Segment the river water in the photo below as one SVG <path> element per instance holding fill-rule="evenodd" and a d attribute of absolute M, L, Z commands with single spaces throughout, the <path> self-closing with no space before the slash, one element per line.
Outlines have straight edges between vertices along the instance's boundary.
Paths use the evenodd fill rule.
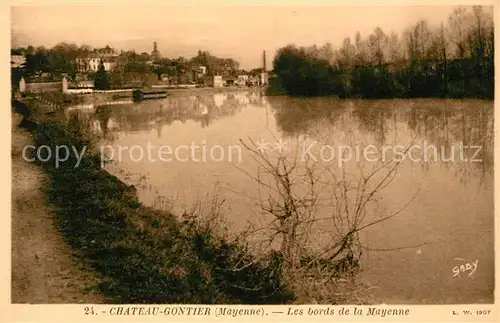
<path fill-rule="evenodd" d="M 90 117 L 92 128 L 102 139 L 102 151 L 114 161 L 106 167 L 116 175 L 139 188 L 139 198 L 146 204 L 158 207 L 170 207 L 177 213 L 211 209 L 214 199 L 221 201 L 220 212 L 226 216 L 228 226 L 236 232 L 248 225 L 265 225 L 270 218 L 261 212 L 262 201 L 268 200 L 270 190 L 254 181 L 263 171 L 253 153 L 245 148 L 240 140 L 250 146 L 257 144 L 270 160 L 279 155 L 292 156 L 300 162 L 312 161 L 323 171 L 317 180 L 322 183 L 320 196 L 332 198 L 331 175 L 346 176 L 353 182 L 369 175 L 381 164 L 374 161 L 374 156 L 385 156 L 384 162 L 394 157 L 394 147 L 399 147 L 407 156 L 394 173 L 389 183 L 378 190 L 372 206 L 366 208 L 366 223 L 371 223 L 370 216 L 392 214 L 396 215 L 363 230 L 360 238 L 363 246 L 362 271 L 357 278 L 370 284 L 376 302 L 402 304 L 493 303 L 494 277 L 493 115 L 493 102 L 476 100 L 342 100 L 326 98 L 305 99 L 281 97 L 266 97 L 257 91 L 240 91 L 215 93 L 206 92 L 177 94 L 166 99 L 133 103 L 122 102 L 114 105 L 88 106 L 73 111 L 84 112 Z M 339 210 L 327 203 L 317 210 L 317 216 L 333 214 Z M 163 161 L 158 156 L 161 145 Z M 368 146 L 372 153 L 365 153 Z"/>

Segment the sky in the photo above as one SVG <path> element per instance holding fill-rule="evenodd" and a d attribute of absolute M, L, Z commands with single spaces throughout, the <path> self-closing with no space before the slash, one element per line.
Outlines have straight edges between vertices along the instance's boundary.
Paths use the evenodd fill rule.
<path fill-rule="evenodd" d="M 421 19 L 427 19 L 431 25 L 445 21 L 454 8 L 450 6 L 398 6 L 394 5 L 362 6 L 316 5 L 312 6 L 296 5 L 231 5 L 220 3 L 214 4 L 179 4 L 173 3 L 164 5 L 145 3 L 141 5 L 119 4 L 82 4 L 42 6 L 25 5 L 11 7 L 12 47 L 29 45 L 50 47 L 62 41 L 99 47 L 107 44 L 118 49 L 134 49 L 139 52 L 151 52 L 153 40 L 157 42 L 162 55 L 170 58 L 179 56 L 190 57 L 195 56 L 198 50 L 207 50 L 218 57 L 230 57 L 239 61 L 243 69 L 262 67 L 262 51 L 267 50 L 267 65 L 271 66 L 273 57 L 277 49 L 285 45 L 293 43 L 299 45 L 322 45 L 330 41 L 336 49 L 347 35 L 353 37 L 356 31 L 360 31 L 362 36 L 371 33 L 375 27 L 379 26 L 387 33 L 393 31 L 400 32 L 405 28 Z"/>

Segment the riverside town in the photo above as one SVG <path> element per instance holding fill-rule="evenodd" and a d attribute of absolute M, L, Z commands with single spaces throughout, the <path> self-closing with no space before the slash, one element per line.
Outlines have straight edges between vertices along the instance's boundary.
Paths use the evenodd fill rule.
<path fill-rule="evenodd" d="M 396 316 L 406 320 L 426 311 L 420 305 L 442 305 L 442 318 L 464 318 L 462 307 L 476 304 L 470 315 L 494 320 L 495 253 L 494 180 L 494 7 L 489 5 L 428 4 L 378 5 L 294 4 L 275 6 L 264 2 L 248 6 L 208 0 L 198 8 L 175 0 L 167 3 L 133 3 L 11 6 L 11 76 L 11 304 L 83 304 L 79 315 L 138 316 L 289 318 L 293 316 L 370 318 Z M 12 322 L 27 313 L 17 310 L 10 313 Z"/>

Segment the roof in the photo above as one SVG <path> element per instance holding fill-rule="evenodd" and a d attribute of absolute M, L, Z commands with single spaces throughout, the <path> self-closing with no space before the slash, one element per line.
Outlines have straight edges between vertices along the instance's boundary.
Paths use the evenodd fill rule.
<path fill-rule="evenodd" d="M 68 88 L 76 89 L 79 88 L 93 88 L 95 84 L 94 85 L 94 81 L 90 80 L 84 80 L 86 81 L 69 82 L 68 84 Z"/>
<path fill-rule="evenodd" d="M 100 58 L 100 56 L 95 52 L 90 52 L 85 55 L 83 55 L 79 57 L 76 58 L 82 60 L 96 58 Z"/>
<path fill-rule="evenodd" d="M 83 61 L 93 59 L 100 59 L 104 61 L 105 62 L 115 62 L 117 59 L 117 57 L 113 56 L 104 56 L 100 55 L 97 53 L 89 53 L 87 56 L 83 57 L 77 57 L 77 60 L 81 60 Z"/>
<path fill-rule="evenodd" d="M 26 58 L 22 55 L 11 55 L 11 65 L 15 66 L 13 67 L 18 67 L 25 63 L 26 63 Z"/>
<path fill-rule="evenodd" d="M 167 93 L 167 91 L 162 89 L 148 88 L 143 88 L 141 89 L 136 89 L 132 92 L 141 92 L 145 94 L 154 94 L 159 93 L 157 94 L 163 93 Z"/>

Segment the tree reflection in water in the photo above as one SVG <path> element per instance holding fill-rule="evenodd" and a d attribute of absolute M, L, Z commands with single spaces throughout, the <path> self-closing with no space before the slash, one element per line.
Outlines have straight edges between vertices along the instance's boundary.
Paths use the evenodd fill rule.
<path fill-rule="evenodd" d="M 478 146 L 482 147 L 477 153 L 475 148 L 463 149 L 464 158 L 470 160 L 474 157 L 478 162 L 461 162 L 458 151 L 455 155 L 455 172 L 465 184 L 472 168 L 483 180 L 486 173 L 493 173 L 493 102 L 476 100 L 359 100 L 317 99 L 269 98 L 274 109 L 277 126 L 286 136 L 307 135 L 319 140 L 343 138 L 349 142 L 359 142 L 363 135 L 371 136 L 367 143 L 375 145 L 380 148 L 384 145 L 406 144 L 411 138 L 415 138 L 415 143 L 437 146 L 437 161 L 449 159 L 454 145 L 461 143 L 465 146 Z M 421 165 L 424 170 L 429 170 L 429 164 L 435 160 L 430 157 L 428 162 L 421 160 Z M 443 167 L 449 167 L 450 163 L 442 162 Z"/>

